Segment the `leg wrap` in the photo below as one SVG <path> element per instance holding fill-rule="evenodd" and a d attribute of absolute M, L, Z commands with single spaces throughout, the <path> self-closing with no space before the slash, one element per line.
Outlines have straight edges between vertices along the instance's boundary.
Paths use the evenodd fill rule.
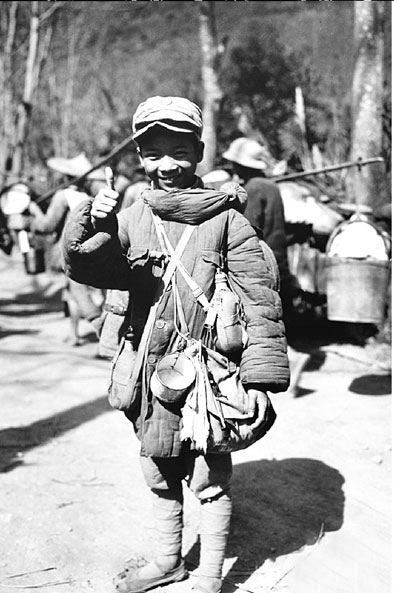
<path fill-rule="evenodd" d="M 226 547 L 230 526 L 232 506 L 230 494 L 227 490 L 221 496 L 201 502 L 200 529 L 200 566 L 199 573 L 201 577 L 221 579 Z"/>
<path fill-rule="evenodd" d="M 152 490 L 153 498 L 153 508 L 155 523 L 156 539 L 156 561 L 163 569 L 168 570 L 172 568 L 178 564 L 181 557 L 183 519 L 182 511 L 183 505 L 183 498 L 182 489 L 172 489 L 170 490 Z"/>

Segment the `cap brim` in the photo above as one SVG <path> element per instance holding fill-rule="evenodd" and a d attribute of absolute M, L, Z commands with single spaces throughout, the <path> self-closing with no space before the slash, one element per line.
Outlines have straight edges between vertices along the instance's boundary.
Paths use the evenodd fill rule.
<path fill-rule="evenodd" d="M 199 137 L 198 131 L 194 129 L 182 127 L 178 125 L 171 123 L 159 121 L 153 121 L 155 122 L 150 122 L 142 128 L 136 131 L 133 135 L 133 139 L 139 138 L 144 135 L 155 126 L 159 126 L 167 129 L 173 131 L 177 132 L 193 134 Z"/>

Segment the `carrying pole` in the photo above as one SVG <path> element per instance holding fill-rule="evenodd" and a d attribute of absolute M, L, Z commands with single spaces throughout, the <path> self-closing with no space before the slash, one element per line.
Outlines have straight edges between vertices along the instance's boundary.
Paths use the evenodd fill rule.
<path fill-rule="evenodd" d="M 273 176 L 269 178 L 275 182 L 288 181 L 296 179 L 300 179 L 306 177 L 343 169 L 347 169 L 353 167 L 358 167 L 359 169 L 363 166 L 379 162 L 384 162 L 384 157 L 373 157 L 375 158 L 364 159 L 364 160 L 360 158 L 353 162 L 347 162 L 340 164 L 326 167 L 319 169 L 290 174 L 289 175 Z"/>

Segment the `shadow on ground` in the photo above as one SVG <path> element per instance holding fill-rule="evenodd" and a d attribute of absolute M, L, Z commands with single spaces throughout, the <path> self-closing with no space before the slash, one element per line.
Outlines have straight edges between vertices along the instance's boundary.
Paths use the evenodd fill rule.
<path fill-rule="evenodd" d="M 91 420 L 104 413 L 112 410 L 108 403 L 107 396 L 103 396 L 94 400 L 71 408 L 38 421 L 26 426 L 5 429 L 0 431 L 0 473 L 8 472 L 24 463 L 22 454 L 35 447 L 40 446 L 70 430 L 75 428 L 82 424 Z"/>
<path fill-rule="evenodd" d="M 325 532 L 339 530 L 343 522 L 345 498 L 343 490 L 344 478 L 337 470 L 317 460 L 305 458 L 296 458 L 281 460 L 262 460 L 235 466 L 233 481 L 233 513 L 232 526 L 226 556 L 239 558 L 226 577 L 225 593 L 232 593 L 238 590 L 236 584 L 244 583 L 268 559 L 274 560 L 278 557 L 301 550 L 305 546 L 312 545 L 318 542 Z M 199 546 L 197 542 L 187 556 L 188 563 L 193 567 L 198 566 Z"/>
<path fill-rule="evenodd" d="M 333 321 L 327 318 L 327 311 L 324 306 L 324 313 L 317 315 L 314 309 L 306 311 L 302 314 L 293 311 L 285 320 L 287 338 L 289 343 L 295 350 L 306 351 L 316 350 L 320 347 L 334 343 L 344 343 L 358 345 L 365 345 L 367 340 L 379 333 L 379 328 L 376 324 Z"/>
<path fill-rule="evenodd" d="M 351 392 L 362 395 L 371 395 L 375 396 L 388 395 L 392 393 L 391 375 L 380 375 L 370 374 L 358 377 L 353 380 L 348 388 Z"/>
<path fill-rule="evenodd" d="M 29 315 L 40 315 L 49 312 L 58 312 L 64 310 L 64 304 L 61 299 L 61 290 L 47 297 L 40 292 L 36 291 L 28 293 L 22 293 L 15 295 L 15 297 L 11 299 L 0 299 L 0 313 L 5 316 L 19 317 Z"/>
<path fill-rule="evenodd" d="M 4 328 L 4 329 L 0 327 L 0 339 L 3 338 L 7 337 L 11 335 L 35 335 L 39 333 L 39 330 L 19 329 Z"/>

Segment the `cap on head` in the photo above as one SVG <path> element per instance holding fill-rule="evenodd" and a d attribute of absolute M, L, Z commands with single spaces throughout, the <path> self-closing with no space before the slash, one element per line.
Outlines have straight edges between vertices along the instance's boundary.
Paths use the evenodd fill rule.
<path fill-rule="evenodd" d="M 266 169 L 267 167 L 266 155 L 264 147 L 256 141 L 249 138 L 241 137 L 233 141 L 227 150 L 222 155 L 225 159 L 233 162 L 245 167 L 262 171 Z"/>
<path fill-rule="evenodd" d="M 154 126 L 157 125 L 176 132 L 193 133 L 200 139 L 202 131 L 202 114 L 200 109 L 196 104 L 185 98 L 181 97 L 169 97 L 155 96 L 148 99 L 140 104 L 137 108 L 132 121 L 133 138 L 136 140 L 143 135 Z"/>

